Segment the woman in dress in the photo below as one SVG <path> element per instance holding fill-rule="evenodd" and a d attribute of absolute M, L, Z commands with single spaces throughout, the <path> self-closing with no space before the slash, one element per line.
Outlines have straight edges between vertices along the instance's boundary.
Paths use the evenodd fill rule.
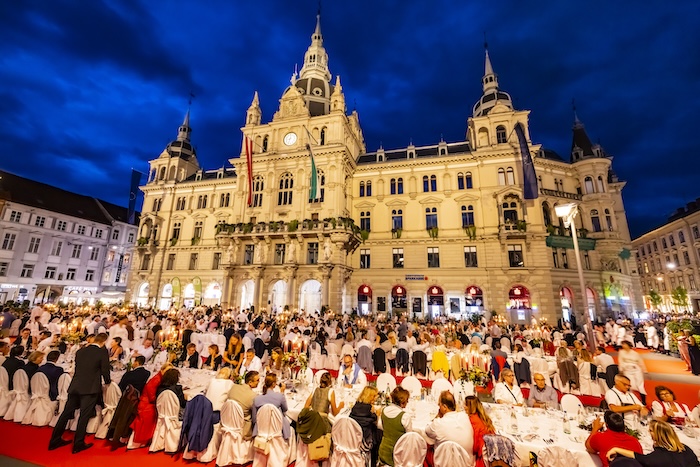
<path fill-rule="evenodd" d="M 648 372 L 643 360 L 639 354 L 633 350 L 631 341 L 626 340 L 621 342 L 621 348 L 618 352 L 618 364 L 620 372 L 629 378 L 631 385 L 631 389 L 640 393 L 642 403 L 646 405 L 646 390 L 644 386 L 644 374 Z"/>
<path fill-rule="evenodd" d="M 216 371 L 221 367 L 222 363 L 222 357 L 219 353 L 218 345 L 213 344 L 208 347 L 209 355 L 206 360 L 202 368 L 211 370 Z"/>
<path fill-rule="evenodd" d="M 186 404 L 186 401 L 182 387 L 179 383 L 180 372 L 174 368 L 170 368 L 163 375 L 160 383 L 156 391 L 156 398 L 165 391 L 172 391 L 178 399 L 180 407 L 184 409 Z"/>
<path fill-rule="evenodd" d="M 686 371 L 691 371 L 691 365 L 689 351 L 689 347 L 688 340 L 684 332 L 677 337 L 678 348 L 681 359 L 686 363 Z"/>
<path fill-rule="evenodd" d="M 271 351 L 269 360 L 265 369 L 266 374 L 273 373 L 281 373 L 282 368 L 283 350 L 279 347 L 274 347 Z"/>
<path fill-rule="evenodd" d="M 120 361 L 123 355 L 123 349 L 121 345 L 122 338 L 117 336 L 112 340 L 112 344 L 109 350 L 109 356 L 110 362 Z"/>
<path fill-rule="evenodd" d="M 655 450 L 647 454 L 642 454 L 636 453 L 630 450 L 616 447 L 607 452 L 607 458 L 612 461 L 618 456 L 621 456 L 634 459 L 644 467 L 665 467 L 669 466 L 680 467 L 696 467 L 700 465 L 697 457 L 691 449 L 680 441 L 673 427 L 669 424 L 662 421 L 652 420 L 649 425 L 649 429 Z"/>
<path fill-rule="evenodd" d="M 690 363 L 690 369 L 694 375 L 700 375 L 700 343 L 697 342 L 689 330 L 683 330 L 686 340 L 687 344 Z"/>
<path fill-rule="evenodd" d="M 329 372 L 324 372 L 321 376 L 319 383 L 319 387 L 312 392 L 307 399 L 304 407 L 313 409 L 323 417 L 326 423 L 326 433 L 330 432 L 331 427 L 328 418 L 329 412 L 335 417 L 345 405 L 342 401 L 338 406 L 336 403 L 335 393 L 332 387 L 332 378 Z"/>
<path fill-rule="evenodd" d="M 127 446 L 128 450 L 145 446 L 151 439 L 154 433 L 158 416 L 156 408 L 157 390 L 160 385 L 163 375 L 166 371 L 174 367 L 169 363 L 162 366 L 160 371 L 153 376 L 146 384 L 141 394 L 138 404 L 135 418 L 130 427 L 133 431 L 132 435 Z"/>
<path fill-rule="evenodd" d="M 473 443 L 473 455 L 476 462 L 474 467 L 485 467 L 483 459 L 484 435 L 495 434 L 495 428 L 492 421 L 485 411 L 481 401 L 474 395 L 465 397 L 465 411 L 469 416 L 473 429 L 474 438 Z"/>
<path fill-rule="evenodd" d="M 381 413 L 381 409 L 375 409 L 374 405 L 378 396 L 378 391 L 375 387 L 368 386 L 364 387 L 350 413 L 349 417 L 356 421 L 361 427 L 363 434 L 363 438 L 362 451 L 371 453 L 371 465 L 377 465 L 379 448 L 382 437 L 381 431 L 377 427 L 377 418 Z"/>
<path fill-rule="evenodd" d="M 230 337 L 227 348 L 223 355 L 223 360 L 227 366 L 230 366 L 235 374 L 238 374 L 243 358 L 243 354 L 244 348 L 242 343 L 242 339 L 239 334 L 235 333 Z"/>
<path fill-rule="evenodd" d="M 676 402 L 676 397 L 672 390 L 665 386 L 656 386 L 655 391 L 658 401 L 652 401 L 652 414 L 655 419 L 676 425 L 684 425 L 687 420 L 691 417 L 691 411 L 687 405 Z"/>

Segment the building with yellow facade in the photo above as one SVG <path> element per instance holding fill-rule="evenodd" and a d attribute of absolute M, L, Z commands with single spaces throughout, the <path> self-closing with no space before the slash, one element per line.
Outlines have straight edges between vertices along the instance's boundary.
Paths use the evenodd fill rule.
<path fill-rule="evenodd" d="M 470 113 L 464 141 L 367 151 L 357 111 L 347 112 L 340 76 L 332 77 L 318 19 L 302 68 L 279 99 L 279 107 L 270 121 L 263 122 L 257 92 L 247 111 L 242 133 L 252 141 L 251 173 L 244 143 L 239 158 L 230 159 L 234 168 L 204 170 L 199 166 L 190 137 L 189 112 L 172 143 L 151 163 L 141 220 L 138 255 L 131 272 L 130 285 L 132 301 L 165 309 L 173 305 L 216 304 L 233 307 L 320 309 L 324 305 L 343 311 L 410 313 L 417 316 L 444 314 L 459 317 L 475 311 L 507 312 L 513 321 L 529 323 L 532 318 L 555 320 L 575 310 L 581 323 L 585 295 L 592 316 L 640 310 L 642 302 L 622 196 L 623 185 L 611 169 L 612 158 L 590 141 L 582 123 L 575 119 L 571 155 L 565 159 L 531 140 L 528 125 L 529 111 L 515 109 L 510 95 L 501 89 L 487 52 L 481 94 Z M 572 239 L 552 209 L 557 203 L 578 203 L 578 227 L 586 291 L 579 288 Z M 522 124 L 538 179 L 538 199 L 524 200 L 522 160 L 514 125 Z M 311 152 L 318 173 L 312 178 Z M 311 178 L 319 183 L 312 195 Z"/>

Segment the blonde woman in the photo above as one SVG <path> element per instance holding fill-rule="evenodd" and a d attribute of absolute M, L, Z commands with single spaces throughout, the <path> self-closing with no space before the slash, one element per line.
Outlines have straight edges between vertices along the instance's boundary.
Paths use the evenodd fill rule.
<path fill-rule="evenodd" d="M 356 421 L 360 425 L 363 435 L 362 451 L 366 452 L 370 452 L 372 461 L 371 465 L 376 465 L 378 458 L 378 450 L 381 439 L 381 435 L 378 431 L 377 426 L 377 418 L 381 413 L 381 409 L 373 407 L 378 396 L 378 392 L 377 387 L 365 386 L 351 410 L 349 417 Z"/>
<path fill-rule="evenodd" d="M 516 382 L 514 373 L 511 369 L 505 368 L 500 373 L 499 380 L 494 389 L 493 397 L 498 404 L 504 404 L 522 406 L 524 401 L 524 398 L 519 386 Z"/>
<path fill-rule="evenodd" d="M 235 373 L 238 373 L 240 367 L 243 359 L 243 351 L 244 349 L 240 335 L 234 333 L 229 340 L 228 346 L 225 353 L 223 355 L 223 361 L 234 370 Z"/>
<path fill-rule="evenodd" d="M 616 447 L 608 451 L 607 458 L 611 461 L 619 455 L 625 457 L 634 459 L 640 463 L 643 467 L 663 467 L 667 466 L 682 467 L 695 467 L 700 465 L 697 457 L 691 449 L 680 441 L 673 427 L 669 424 L 665 422 L 656 420 L 651 420 L 649 427 L 650 434 L 654 445 L 654 450 L 648 454 L 642 454 L 636 453 L 630 450 Z"/>
<path fill-rule="evenodd" d="M 227 399 L 230 390 L 233 385 L 232 376 L 232 371 L 230 367 L 224 367 L 219 370 L 216 377 L 210 381 L 206 391 L 205 395 L 212 403 L 213 411 L 220 411 Z"/>

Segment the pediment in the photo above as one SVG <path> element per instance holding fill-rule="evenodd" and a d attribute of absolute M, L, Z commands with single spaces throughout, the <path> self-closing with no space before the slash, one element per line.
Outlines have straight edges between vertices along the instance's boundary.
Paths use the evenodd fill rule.
<path fill-rule="evenodd" d="M 273 121 L 279 118 L 300 117 L 310 117 L 310 114 L 302 95 L 296 86 L 290 86 L 285 92 L 280 100 L 279 110 L 273 115 Z"/>
<path fill-rule="evenodd" d="M 501 189 L 493 193 L 494 198 L 502 199 L 506 196 L 510 194 L 515 196 L 519 199 L 522 199 L 523 195 L 523 191 L 521 187 L 513 185 L 510 186 L 506 186 Z"/>
<path fill-rule="evenodd" d="M 372 203 L 368 201 L 364 201 L 355 205 L 356 208 L 371 208 L 375 206 L 376 204 L 377 203 Z"/>
<path fill-rule="evenodd" d="M 406 206 L 408 203 L 407 201 L 399 199 L 396 199 L 386 203 L 387 206 L 394 207 Z"/>
<path fill-rule="evenodd" d="M 478 201 L 480 198 L 476 196 L 469 194 L 465 193 L 453 199 L 457 202 L 468 201 Z"/>
<path fill-rule="evenodd" d="M 442 203 L 443 199 L 434 196 L 430 196 L 428 197 L 423 199 L 418 202 L 421 204 L 437 204 Z"/>

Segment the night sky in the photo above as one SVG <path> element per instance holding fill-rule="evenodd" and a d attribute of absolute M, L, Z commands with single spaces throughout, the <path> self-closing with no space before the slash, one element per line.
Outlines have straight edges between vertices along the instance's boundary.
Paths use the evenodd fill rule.
<path fill-rule="evenodd" d="M 531 139 L 568 158 L 571 144 L 572 98 L 592 140 L 614 156 L 613 168 L 628 184 L 623 192 L 633 237 L 660 225 L 677 208 L 700 196 L 697 180 L 700 171 L 697 115 L 700 90 L 700 2 L 693 0 L 670 2 L 551 1 L 546 9 L 531 6 L 542 2 L 506 1 L 324 1 L 321 27 L 333 75 L 340 74 L 349 110 L 356 106 L 369 150 L 405 147 L 411 140 L 417 145 L 437 144 L 441 135 L 449 142 L 464 140 L 465 122 L 481 92 L 484 32 L 501 88 L 510 93 L 517 109 L 531 109 Z M 193 92 L 191 125 L 200 163 L 206 169 L 218 169 L 239 153 L 245 113 L 255 90 L 259 91 L 264 121 L 269 121 L 297 63 L 300 68 L 314 28 L 317 2 L 313 0 L 260 0 L 253 2 L 219 0 L 26 1 L 0 1 L 0 169 L 126 206 L 131 167 L 147 172 L 149 164 L 174 139 Z"/>

